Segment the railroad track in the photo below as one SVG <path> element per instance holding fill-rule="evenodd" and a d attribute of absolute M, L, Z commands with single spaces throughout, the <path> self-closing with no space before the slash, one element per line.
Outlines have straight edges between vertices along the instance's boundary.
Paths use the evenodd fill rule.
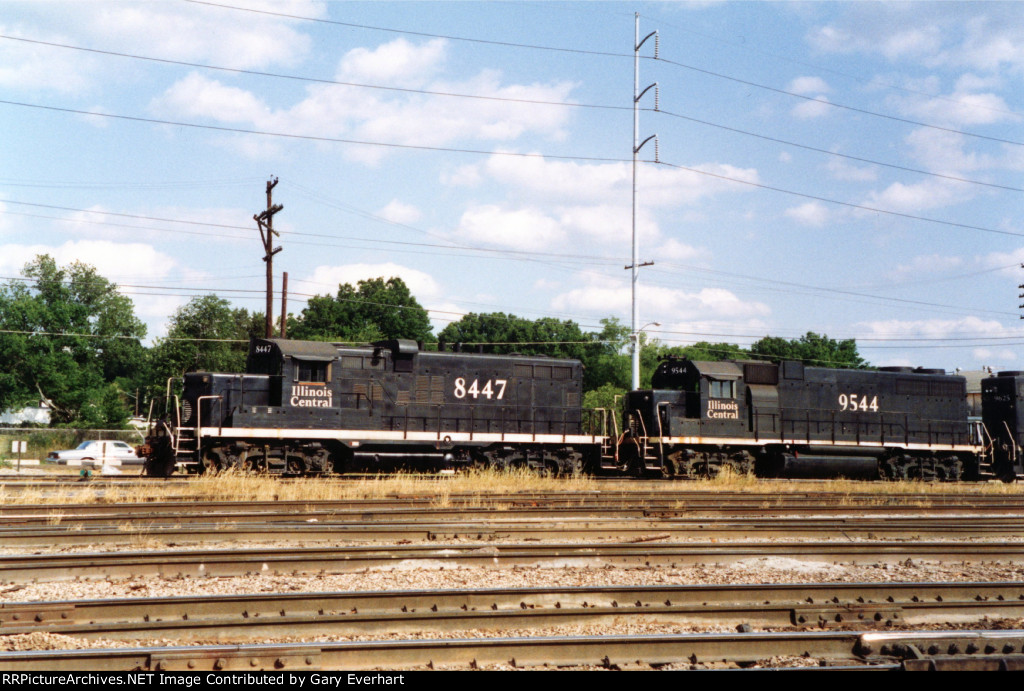
<path fill-rule="evenodd" d="M 1007 523 L 1024 514 L 1024 503 L 995 502 L 972 505 L 966 502 L 940 504 L 905 502 L 861 504 L 835 504 L 714 501 L 710 503 L 637 499 L 617 501 L 559 501 L 547 503 L 541 499 L 486 503 L 477 501 L 461 505 L 451 502 L 441 505 L 437 500 L 423 501 L 324 502 L 315 500 L 287 502 L 170 502 L 127 504 L 71 504 L 49 503 L 33 505 L 0 504 L 0 529 L 46 524 L 111 522 L 154 523 L 201 521 L 266 522 L 270 520 L 354 522 L 490 521 L 495 519 L 547 521 L 586 518 L 646 519 L 701 518 L 705 519 L 787 517 L 806 519 L 829 517 L 891 518 L 938 517 L 958 518 L 965 517 L 1002 519 Z"/>
<path fill-rule="evenodd" d="M 76 579 L 119 578 L 148 576 L 201 577 L 264 574 L 280 575 L 359 572 L 372 569 L 462 567 L 505 568 L 515 566 L 535 566 L 554 568 L 569 566 L 668 566 L 702 564 L 722 565 L 750 559 L 777 557 L 819 562 L 852 564 L 901 563 L 908 559 L 960 563 L 1011 562 L 1024 564 L 1024 542 L 852 542 L 813 541 L 780 543 L 683 543 L 519 544 L 485 543 L 445 545 L 354 546 L 326 548 L 210 550 L 176 550 L 133 552 L 102 552 L 55 555 L 38 554 L 0 556 L 0 584 Z"/>
<path fill-rule="evenodd" d="M 700 566 L 699 573 L 739 562 L 780 558 L 797 563 L 883 565 L 928 562 L 947 564 L 1024 564 L 1024 541 L 1016 542 L 1024 503 L 1022 495 L 856 494 L 686 491 L 668 482 L 627 492 L 608 482 L 600 492 L 546 492 L 485 496 L 452 494 L 356 500 L 198 502 L 187 498 L 187 482 L 179 500 L 122 504 L 0 504 L 0 546 L 19 550 L 105 544 L 130 551 L 0 556 L 0 595 L 7 600 L 32 583 L 105 580 L 173 585 L 173 579 L 270 575 L 285 578 L 294 575 L 369 573 L 370 587 L 381 587 L 375 570 L 404 572 L 423 569 L 468 574 L 518 567 L 601 569 L 603 583 L 634 567 L 668 575 L 671 567 Z M 943 625 L 972 626 L 984 617 L 1005 622 L 1024 617 L 1024 586 L 1012 583 L 816 584 L 812 585 L 613 587 L 354 593 L 303 593 L 27 603 L 0 602 L 0 635 L 46 633 L 137 642 L 173 641 L 190 645 L 94 651 L 0 652 L 0 670 L 120 669 L 169 670 L 405 669 L 434 666 L 537 665 L 664 666 L 749 665 L 779 656 L 805 656 L 833 665 L 869 665 L 874 669 L 957 666 L 968 668 L 1024 666 L 1024 633 L 1018 631 L 921 633 L 870 629 Z M 550 636 L 558 628 L 659 630 L 684 625 L 695 628 L 743 627 L 732 634 Z M 385 637 L 397 635 L 418 639 L 255 645 L 253 638 Z M 305 545 L 239 549 L 202 548 L 211 543 Z M 747 629 L 808 629 L 826 629 L 761 632 Z"/>
<path fill-rule="evenodd" d="M 935 624 L 972 624 L 987 618 L 995 620 L 1024 617 L 1024 583 L 857 583 L 660 586 L 269 594 L 41 602 L 7 602 L 0 606 L 0 635 L 15 635 L 41 631 L 83 638 L 136 641 L 171 640 L 185 643 L 240 642 L 258 638 L 289 636 L 370 635 L 471 630 L 484 631 L 531 630 L 570 625 L 657 623 L 775 628 L 884 627 Z"/>
<path fill-rule="evenodd" d="M 199 672 L 204 671 L 305 671 L 325 669 L 362 670 L 395 670 L 444 667 L 473 668 L 503 664 L 514 668 L 588 666 L 622 669 L 663 667 L 668 665 L 699 666 L 748 666 L 780 656 L 814 658 L 826 664 L 857 665 L 866 669 L 1024 669 L 1024 631 L 980 631 L 887 632 L 883 633 L 852 631 L 691 634 L 647 636 L 588 636 L 537 638 L 435 639 L 387 641 L 99 649 L 0 653 L 0 671 L 67 671 L 102 670 Z"/>
<path fill-rule="evenodd" d="M 552 542 L 574 540 L 597 542 L 617 541 L 775 539 L 916 540 L 1009 539 L 1022 535 L 1016 521 L 990 517 L 923 518 L 878 518 L 872 517 L 803 519 L 788 517 L 768 519 L 561 519 L 544 523 L 519 520 L 441 521 L 428 514 L 418 522 L 367 521 L 345 522 L 336 517 L 307 514 L 223 514 L 209 515 L 110 517 L 65 520 L 34 518 L 24 521 L 0 520 L 0 545 L 10 548 L 129 544 L 142 538 L 170 545 L 261 542 L 310 544 L 328 542 L 333 544 L 455 540 Z"/>

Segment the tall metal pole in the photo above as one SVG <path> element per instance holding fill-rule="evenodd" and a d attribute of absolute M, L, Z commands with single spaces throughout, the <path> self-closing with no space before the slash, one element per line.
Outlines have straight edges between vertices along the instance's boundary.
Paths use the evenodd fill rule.
<path fill-rule="evenodd" d="M 631 270 L 632 302 L 631 317 L 632 365 L 631 390 L 638 390 L 640 383 L 640 364 L 639 319 L 637 297 L 638 281 L 639 277 L 637 219 L 637 168 L 639 145 L 639 13 L 635 13 L 633 119 L 632 194 L 632 241 Z"/>
<path fill-rule="evenodd" d="M 639 99 L 657 83 L 650 85 L 641 92 L 639 88 L 639 51 L 642 46 L 651 36 L 655 36 L 655 58 L 657 58 L 657 31 L 651 32 L 641 41 L 639 35 L 639 13 L 635 13 L 634 83 L 633 102 L 633 140 L 632 179 L 632 264 L 626 268 L 631 269 L 632 297 L 631 324 L 631 351 L 632 367 L 631 388 L 636 391 L 640 385 L 640 326 L 637 297 L 640 266 L 652 265 L 653 262 L 640 263 L 637 227 L 637 174 L 638 154 L 643 145 L 658 135 L 653 135 L 639 143 Z"/>

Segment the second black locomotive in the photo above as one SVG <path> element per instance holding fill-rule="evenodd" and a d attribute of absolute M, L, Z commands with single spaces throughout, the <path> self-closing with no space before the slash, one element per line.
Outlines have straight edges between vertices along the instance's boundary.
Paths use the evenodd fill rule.
<path fill-rule="evenodd" d="M 981 467 L 980 438 L 968 422 L 965 379 L 936 370 L 886 367 L 879 371 L 811 367 L 799 362 L 705 362 L 670 359 L 661 363 L 653 377 L 653 389 L 630 392 L 626 398 L 627 437 L 631 442 L 619 451 L 636 471 L 689 476 L 713 473 L 724 467 L 765 476 L 783 476 L 820 469 L 847 474 L 876 474 L 888 479 L 978 479 Z"/>

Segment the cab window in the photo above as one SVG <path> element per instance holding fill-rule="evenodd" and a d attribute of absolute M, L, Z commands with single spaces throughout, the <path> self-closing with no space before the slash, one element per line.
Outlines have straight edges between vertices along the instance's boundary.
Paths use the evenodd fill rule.
<path fill-rule="evenodd" d="M 329 366 L 329 362 L 311 362 L 295 360 L 294 364 L 295 368 L 295 372 L 294 376 L 296 381 L 308 383 L 326 383 L 328 380 Z"/>
<path fill-rule="evenodd" d="M 709 380 L 709 396 L 712 398 L 735 398 L 735 382 L 731 380 Z"/>

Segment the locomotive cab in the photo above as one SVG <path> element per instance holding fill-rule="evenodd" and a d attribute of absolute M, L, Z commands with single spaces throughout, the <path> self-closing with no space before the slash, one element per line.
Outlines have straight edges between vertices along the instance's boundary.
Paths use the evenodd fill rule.
<path fill-rule="evenodd" d="M 983 425 L 992 442 L 992 469 L 996 476 L 1006 481 L 1011 481 L 1024 472 L 1024 449 L 1022 449 L 1024 424 L 1024 372 L 1016 371 L 1001 371 L 995 376 L 982 380 L 982 397 Z"/>

